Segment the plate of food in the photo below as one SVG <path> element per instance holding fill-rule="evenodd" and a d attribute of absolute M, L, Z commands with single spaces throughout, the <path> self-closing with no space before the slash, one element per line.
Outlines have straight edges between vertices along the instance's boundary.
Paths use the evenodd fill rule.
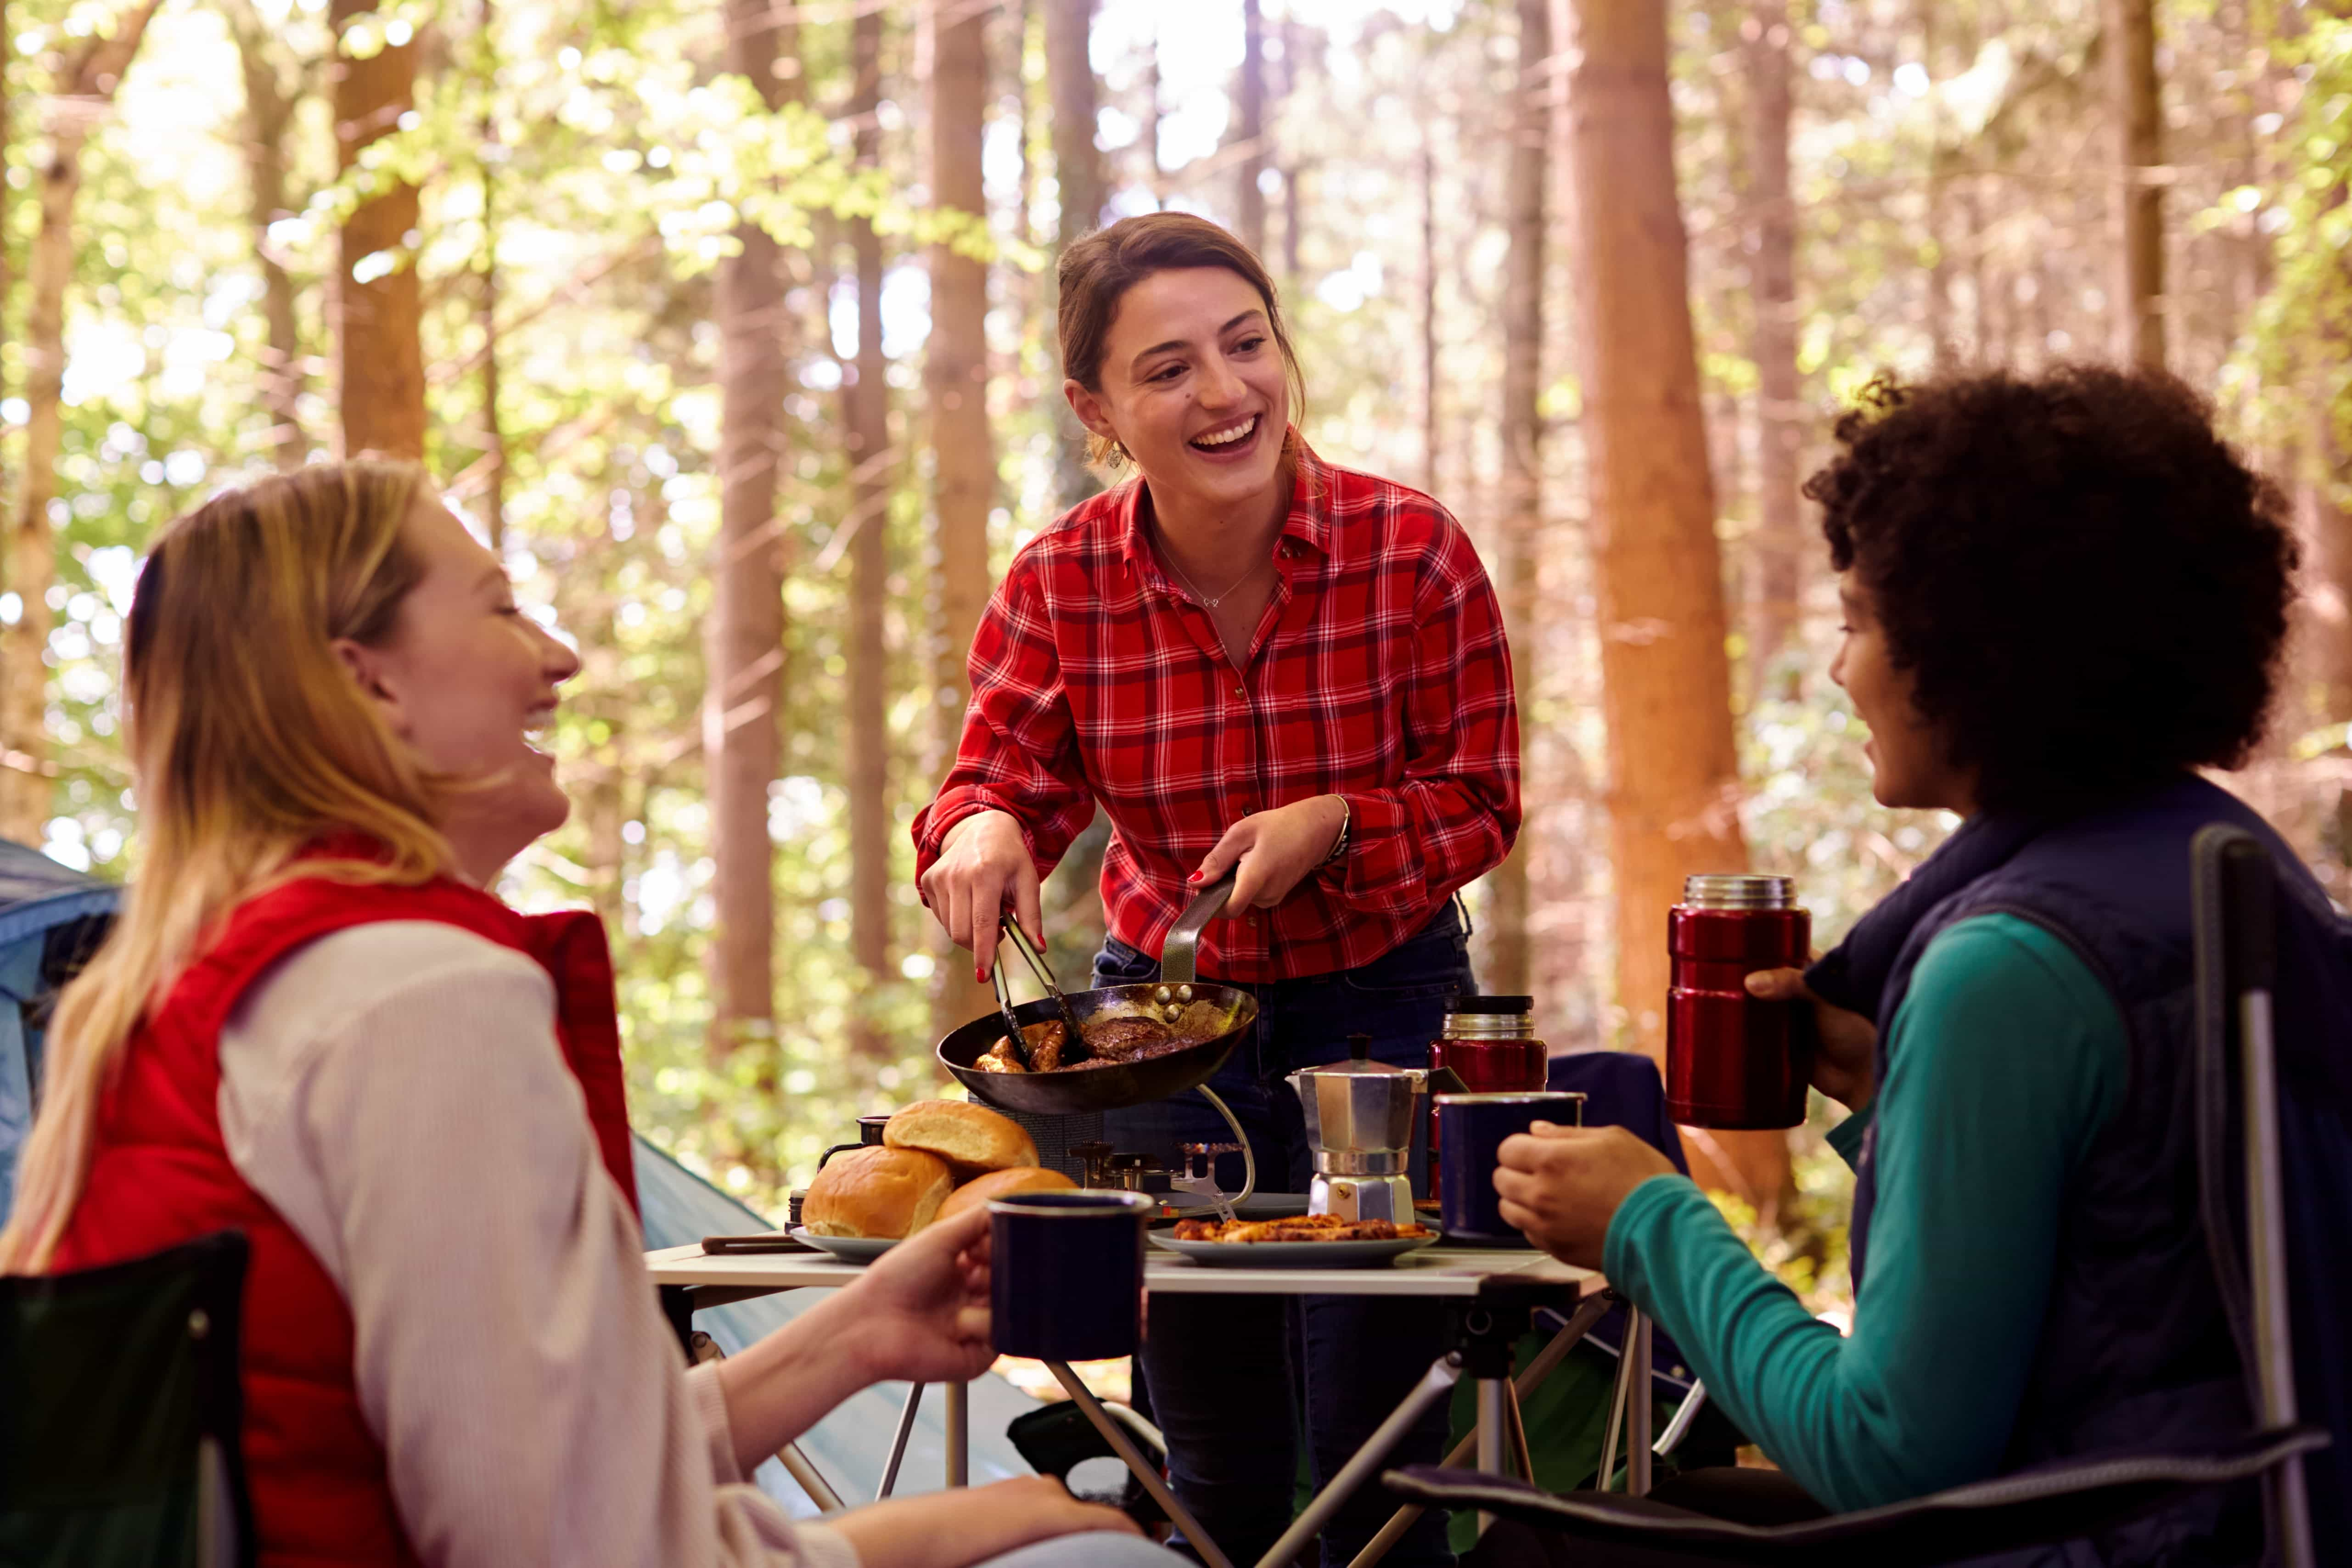
<path fill-rule="evenodd" d="M 790 1236 L 845 1261 L 866 1263 L 927 1226 L 992 1198 L 1024 1192 L 1069 1189 L 1076 1184 L 1058 1172 L 1038 1167 L 1034 1143 L 1013 1121 L 983 1106 L 950 1100 L 926 1100 L 895 1112 L 884 1127 L 884 1143 L 850 1150 L 824 1162 L 802 1201 L 802 1223 Z"/>
<path fill-rule="evenodd" d="M 1153 1244 L 1208 1267 L 1350 1268 L 1378 1266 L 1436 1243 L 1438 1234 L 1418 1224 L 1399 1225 L 1385 1221 L 1349 1221 L 1331 1215 L 1303 1215 L 1265 1220 L 1184 1220 L 1171 1231 L 1151 1233 Z"/>

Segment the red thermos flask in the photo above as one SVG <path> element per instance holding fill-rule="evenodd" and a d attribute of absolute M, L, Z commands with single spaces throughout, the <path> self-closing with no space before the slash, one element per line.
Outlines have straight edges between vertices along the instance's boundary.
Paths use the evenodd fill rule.
<path fill-rule="evenodd" d="M 1549 1061 L 1548 1045 L 1534 1034 L 1532 995 L 1457 995 L 1446 1000 L 1442 1037 L 1430 1044 L 1430 1069 L 1451 1068 L 1458 1075 L 1466 1092 L 1532 1092 L 1546 1088 Z M 1440 1197 L 1438 1118 L 1433 1099 L 1429 1110 L 1429 1184 L 1432 1200 Z"/>
<path fill-rule="evenodd" d="M 1671 986 L 1667 1018 L 1666 1090 L 1671 1116 L 1678 1123 L 1713 1129 L 1781 1129 L 1804 1121 L 1811 1067 L 1811 1035 L 1802 1027 L 1794 1004 L 1762 1001 L 1747 994 L 1744 978 L 1757 970 L 1804 966 L 1810 956 L 1810 913 L 1794 906 L 1791 881 L 1785 877 L 1742 874 L 1686 877 L 1684 901 L 1670 911 Z"/>

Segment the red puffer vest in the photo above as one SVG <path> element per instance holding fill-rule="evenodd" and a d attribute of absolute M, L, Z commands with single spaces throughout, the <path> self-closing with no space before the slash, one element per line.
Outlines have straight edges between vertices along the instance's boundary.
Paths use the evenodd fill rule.
<path fill-rule="evenodd" d="M 175 981 L 165 1003 L 132 1036 L 101 1104 L 89 1176 L 51 1264 L 59 1272 L 135 1258 L 223 1228 L 244 1230 L 251 1246 L 244 1309 L 244 1442 L 262 1568 L 415 1563 L 389 1487 L 383 1452 L 362 1415 L 353 1378 L 353 1320 L 337 1288 L 297 1234 L 241 1177 L 226 1154 L 217 1112 L 219 1031 L 248 987 L 275 962 L 317 938 L 364 922 L 424 920 L 455 925 L 534 958 L 553 978 L 562 1051 L 582 1087 L 605 1167 L 635 1204 L 610 957 L 600 921 L 589 912 L 524 918 L 477 889 L 446 879 L 414 887 L 356 886 L 312 877 L 265 892 L 234 910 L 215 943 Z"/>

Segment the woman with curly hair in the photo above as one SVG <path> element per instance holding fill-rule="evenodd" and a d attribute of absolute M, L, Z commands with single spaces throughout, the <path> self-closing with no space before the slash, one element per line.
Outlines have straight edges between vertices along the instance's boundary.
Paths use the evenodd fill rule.
<path fill-rule="evenodd" d="M 1752 976 L 1752 992 L 1811 1005 L 1820 1037 L 1813 1084 L 1853 1112 L 1829 1137 L 1855 1170 L 1853 1333 L 1817 1322 L 1751 1257 L 1702 1194 L 1648 1147 L 1615 1130 L 1554 1130 L 1506 1143 L 1496 1181 L 1507 1217 L 1563 1259 L 1595 1266 L 1659 1320 L 1737 1423 L 1821 1506 L 1863 1510 L 2024 1468 L 2117 1449 L 2196 1449 L 2251 1426 L 2239 1355 L 2201 1223 L 2189 1068 L 2194 1047 L 2189 843 L 2210 822 L 2239 824 L 2270 845 L 2279 869 L 2281 929 L 2300 952 L 2311 1038 L 2282 1045 L 2288 1092 L 2340 1118 L 2352 1095 L 2352 938 L 2295 854 L 2250 808 L 2196 773 L 2242 763 L 2261 736 L 2286 628 L 2296 555 L 2279 494 L 2214 434 L 2206 405 L 2170 377 L 2082 365 L 2028 379 L 1991 373 L 1907 389 L 1884 384 L 1836 426 L 1841 453 L 1806 486 L 1822 507 L 1845 624 L 1832 674 L 1868 728 L 1874 796 L 1885 805 L 1957 812 L 1962 828 L 1819 964 Z M 2068 1563 L 2239 1563 L 2260 1557 L 2259 1512 L 2247 1489 L 2210 1494 L 2069 1548 Z M 2314 1479 L 2321 1542 L 2348 1545 L 2344 1500 Z"/>

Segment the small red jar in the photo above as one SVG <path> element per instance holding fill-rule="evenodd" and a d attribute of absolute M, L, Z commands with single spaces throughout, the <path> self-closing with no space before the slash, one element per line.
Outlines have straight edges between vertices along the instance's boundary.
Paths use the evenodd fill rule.
<path fill-rule="evenodd" d="M 1670 911 L 1671 987 L 1668 1005 L 1665 1083 L 1670 1114 L 1680 1124 L 1714 1129 L 1784 1129 L 1804 1121 L 1811 1064 L 1809 1035 L 1799 1026 L 1795 1004 L 1762 1001 L 1745 991 L 1745 976 L 1759 970 L 1804 966 L 1810 956 L 1810 914 L 1794 904 L 1790 879 L 1777 876 L 1711 875 L 1686 878 L 1685 899 Z"/>
<path fill-rule="evenodd" d="M 1534 1035 L 1532 995 L 1457 995 L 1448 999 L 1441 1037 L 1430 1043 L 1430 1069 L 1450 1068 L 1458 1075 L 1466 1092 L 1532 1092 L 1545 1089 L 1549 1058 L 1546 1043 Z M 1429 1110 L 1429 1185 L 1431 1200 L 1441 1198 L 1439 1121 L 1433 1098 Z"/>

